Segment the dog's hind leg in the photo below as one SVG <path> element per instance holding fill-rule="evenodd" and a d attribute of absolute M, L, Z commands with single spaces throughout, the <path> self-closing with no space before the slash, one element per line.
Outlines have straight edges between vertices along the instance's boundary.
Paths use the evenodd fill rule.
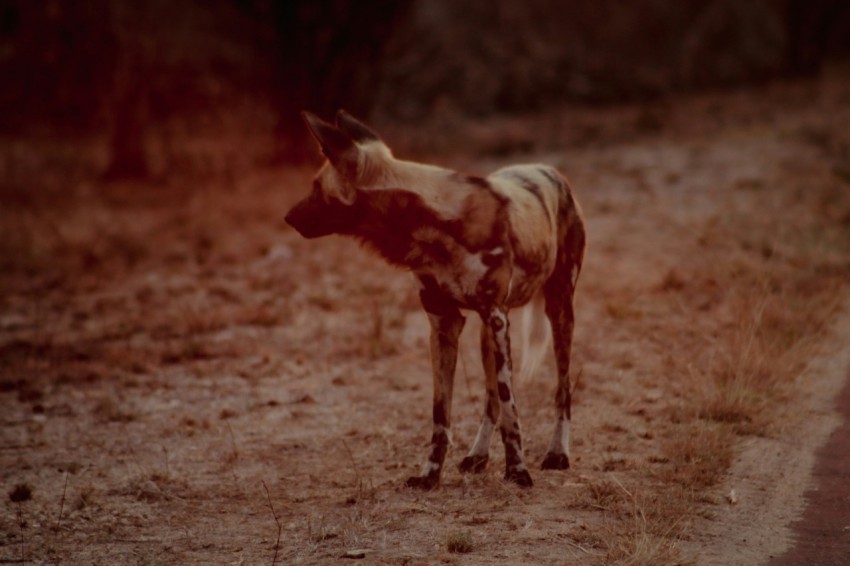
<path fill-rule="evenodd" d="M 555 397 L 557 416 L 555 428 L 548 451 L 541 465 L 541 469 L 569 469 L 570 424 L 571 416 L 570 366 L 571 346 L 574 323 L 574 317 L 572 299 L 572 289 L 570 289 L 570 297 L 563 297 L 547 299 L 547 314 L 551 321 L 558 376 L 558 380 Z"/>
<path fill-rule="evenodd" d="M 568 469 L 570 465 L 569 456 L 571 408 L 570 369 L 574 324 L 574 312 L 573 303 L 575 287 L 582 262 L 584 246 L 584 231 L 578 224 L 578 233 L 568 241 L 574 245 L 562 250 L 555 270 L 544 286 L 544 294 L 546 302 L 546 312 L 551 324 L 558 376 L 555 398 L 557 417 L 555 428 L 548 451 L 541 465 L 541 469 Z"/>
<path fill-rule="evenodd" d="M 481 313 L 483 322 L 488 328 L 496 377 L 497 392 L 501 409 L 500 431 L 505 451 L 505 479 L 524 487 L 531 487 L 533 483 L 524 459 L 518 413 L 512 389 L 512 368 L 508 314 L 500 308 L 494 308 Z"/>

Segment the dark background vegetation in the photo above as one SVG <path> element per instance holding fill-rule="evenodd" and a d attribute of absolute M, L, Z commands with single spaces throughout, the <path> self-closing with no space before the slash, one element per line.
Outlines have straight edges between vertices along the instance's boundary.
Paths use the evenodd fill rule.
<path fill-rule="evenodd" d="M 3 109 L 0 135 L 7 139 L 49 139 L 102 144 L 105 154 L 75 166 L 84 174 L 111 178 L 160 176 L 180 172 L 226 172 L 260 162 L 299 162 L 312 154 L 297 113 L 304 107 L 329 116 L 338 106 L 381 123 L 423 124 L 438 116 L 471 116 L 484 118 L 499 114 L 537 112 L 551 105 L 612 103 L 663 98 L 675 93 L 818 73 L 824 61 L 850 54 L 850 10 L 844 0 L 636 0 L 625 4 L 614 0 L 491 0 L 321 0 L 301 1 L 243 0 L 76 0 L 0 0 L 0 105 Z M 206 158 L 203 142 L 236 131 L 242 136 L 226 157 Z M 26 172 L 7 148 L 3 166 L 6 181 L 15 184 Z"/>

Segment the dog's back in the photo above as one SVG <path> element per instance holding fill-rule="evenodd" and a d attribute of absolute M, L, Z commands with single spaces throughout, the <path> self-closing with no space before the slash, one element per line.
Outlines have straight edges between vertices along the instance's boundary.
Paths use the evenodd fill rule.
<path fill-rule="evenodd" d="M 487 178 L 494 190 L 503 195 L 510 204 L 508 213 L 515 266 L 514 287 L 511 293 L 510 307 L 522 306 L 533 298 L 534 290 L 540 288 L 540 281 L 549 279 L 557 267 L 559 255 L 569 248 L 576 248 L 576 236 L 580 232 L 581 250 L 584 245 L 584 228 L 581 210 L 573 197 L 569 182 L 553 167 L 539 164 L 509 166 L 496 171 Z"/>

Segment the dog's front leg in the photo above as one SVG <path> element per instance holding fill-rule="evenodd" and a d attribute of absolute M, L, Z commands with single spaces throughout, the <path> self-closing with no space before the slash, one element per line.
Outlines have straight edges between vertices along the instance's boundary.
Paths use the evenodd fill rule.
<path fill-rule="evenodd" d="M 451 440 L 451 407 L 454 377 L 458 352 L 458 337 L 464 325 L 465 319 L 453 304 L 423 291 L 422 296 L 423 305 L 428 313 L 431 329 L 430 343 L 433 379 L 433 430 L 431 442 L 431 452 L 420 475 L 411 477 L 407 481 L 407 486 L 425 489 L 432 489 L 439 483 L 440 475 Z"/>
<path fill-rule="evenodd" d="M 489 460 L 489 450 L 492 437 L 498 423 L 501 410 L 496 362 L 495 339 L 490 325 L 482 323 L 480 341 L 482 358 L 486 381 L 486 397 L 484 414 L 473 445 L 466 456 L 459 464 L 459 470 L 463 473 L 479 473 L 484 471 Z"/>
<path fill-rule="evenodd" d="M 526 465 L 523 452 L 518 413 L 512 389 L 512 367 L 508 317 L 506 311 L 498 308 L 482 313 L 483 323 L 489 327 L 492 338 L 498 393 L 501 408 L 500 431 L 504 446 L 506 463 L 505 479 L 524 487 L 532 486 L 533 482 Z"/>

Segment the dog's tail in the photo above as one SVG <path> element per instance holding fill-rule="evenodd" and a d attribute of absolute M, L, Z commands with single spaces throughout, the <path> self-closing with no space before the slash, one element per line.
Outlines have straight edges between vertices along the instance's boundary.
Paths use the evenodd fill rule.
<path fill-rule="evenodd" d="M 520 383 L 529 381 L 535 373 L 549 351 L 551 342 L 551 329 L 548 318 L 545 313 L 545 301 L 542 292 L 538 292 L 528 304 L 515 311 L 516 316 L 513 321 L 515 323 L 513 327 L 518 329 L 518 334 L 512 342 L 520 347 L 515 349 L 519 356 L 519 370 L 516 377 Z"/>
<path fill-rule="evenodd" d="M 545 312 L 545 301 L 541 291 L 527 305 L 510 311 L 511 339 L 513 360 L 520 362 L 513 365 L 518 368 L 514 377 L 516 383 L 529 382 L 549 351 L 551 342 L 551 328 Z M 479 337 L 481 325 L 479 317 L 470 317 L 460 338 L 459 365 L 469 383 L 470 371 L 477 375 L 481 368 L 480 343 Z"/>

